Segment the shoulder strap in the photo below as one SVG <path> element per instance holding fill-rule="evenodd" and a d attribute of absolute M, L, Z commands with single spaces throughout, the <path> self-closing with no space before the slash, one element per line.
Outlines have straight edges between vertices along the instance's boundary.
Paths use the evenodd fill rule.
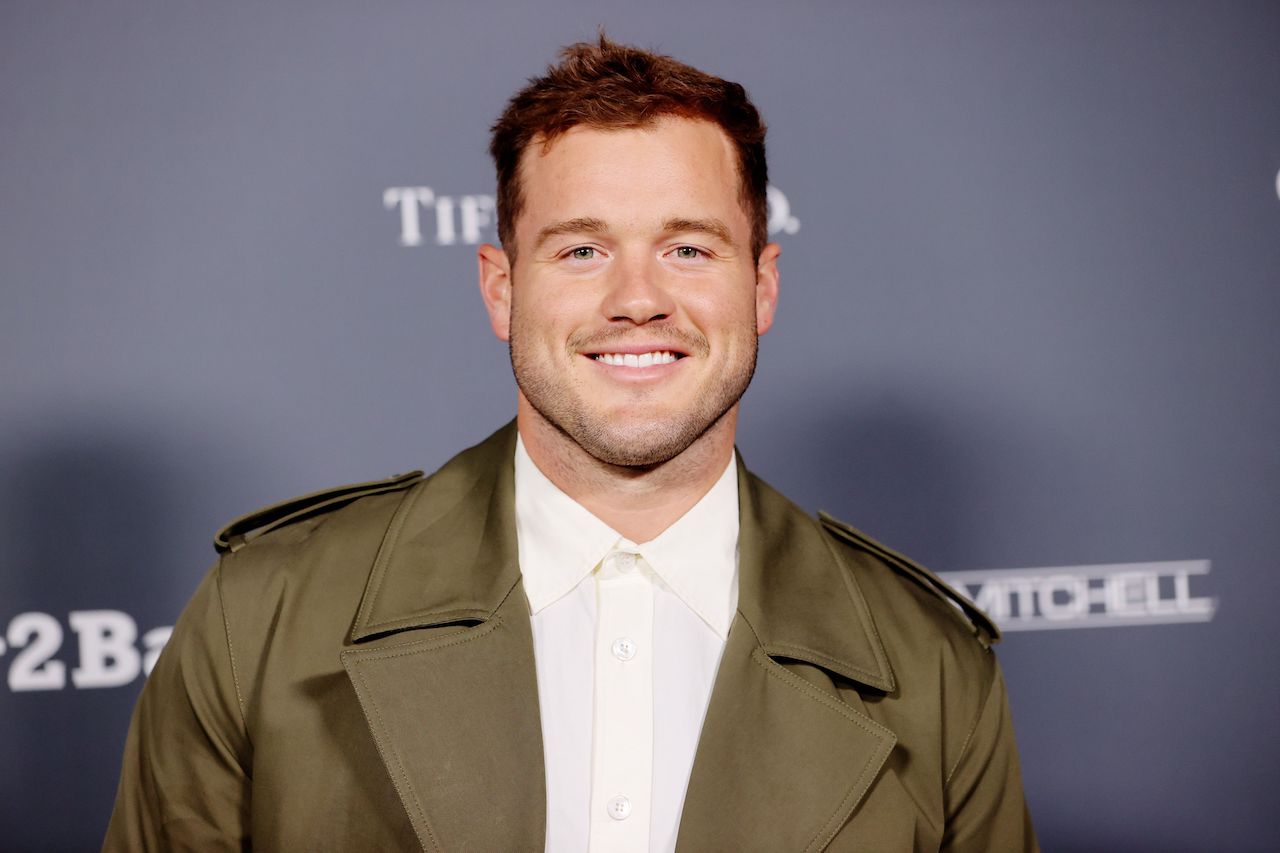
<path fill-rule="evenodd" d="M 999 641 L 1002 633 L 988 615 L 934 573 L 904 556 L 879 543 L 852 527 L 821 511 L 817 514 L 825 528 L 833 534 L 858 548 L 879 558 L 929 591 L 960 609 L 967 618 L 971 628 L 980 642 L 987 647 Z"/>
<path fill-rule="evenodd" d="M 274 504 L 237 518 L 218 531 L 214 539 L 214 547 L 220 553 L 237 551 L 253 538 L 321 511 L 363 497 L 406 489 L 422 479 L 424 472 L 416 470 L 384 479 L 336 487 L 311 493 Z"/>

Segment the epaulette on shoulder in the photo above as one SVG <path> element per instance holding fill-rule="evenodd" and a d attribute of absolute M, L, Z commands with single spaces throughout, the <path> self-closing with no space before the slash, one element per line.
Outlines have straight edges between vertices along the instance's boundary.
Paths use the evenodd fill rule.
<path fill-rule="evenodd" d="M 302 519 L 347 503 L 358 498 L 406 489 L 423 479 L 423 472 L 417 470 L 379 480 L 336 487 L 289 499 L 263 508 L 237 518 L 218 531 L 214 539 L 214 546 L 219 554 L 237 551 L 254 538 Z"/>
<path fill-rule="evenodd" d="M 851 545 L 880 559 L 891 567 L 962 612 L 978 640 L 987 647 L 999 641 L 1001 634 L 998 628 L 988 615 L 934 573 L 904 556 L 879 543 L 852 527 L 821 511 L 817 514 L 826 530 Z"/>

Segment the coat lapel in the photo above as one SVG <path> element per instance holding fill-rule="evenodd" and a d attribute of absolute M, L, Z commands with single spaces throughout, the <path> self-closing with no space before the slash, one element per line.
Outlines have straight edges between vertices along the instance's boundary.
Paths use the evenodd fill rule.
<path fill-rule="evenodd" d="M 343 661 L 384 764 L 425 851 L 481 850 L 540 851 L 544 844 L 545 782 L 531 628 L 517 560 L 513 502 L 514 426 L 509 426 L 481 445 L 466 451 L 408 494 L 388 528 L 368 582 Z"/>
<path fill-rule="evenodd" d="M 542 850 L 545 836 L 545 778 L 531 628 L 517 559 L 512 475 L 515 429 L 513 424 L 455 459 L 408 494 L 388 529 L 369 579 L 343 660 L 384 764 L 424 850 Z M 895 735 L 815 679 L 796 674 L 802 664 L 883 691 L 894 690 L 894 676 L 861 592 L 816 522 L 740 466 L 739 608 L 720 665 L 690 778 L 677 845 L 679 850 L 821 850 L 854 812 L 894 746 Z"/>
<path fill-rule="evenodd" d="M 884 692 L 894 689 L 894 676 L 860 590 L 816 522 L 740 466 L 739 607 L 717 675 L 686 796 L 677 849 L 683 851 L 718 850 L 821 851 L 858 806 L 896 743 L 895 734 L 836 696 L 826 675 L 808 680 L 789 668 L 801 663 Z"/>

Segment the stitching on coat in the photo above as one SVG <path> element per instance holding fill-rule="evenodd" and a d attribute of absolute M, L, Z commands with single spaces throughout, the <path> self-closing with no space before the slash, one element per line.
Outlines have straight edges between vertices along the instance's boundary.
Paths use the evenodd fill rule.
<path fill-rule="evenodd" d="M 382 714 L 370 691 L 365 675 L 361 672 L 358 676 L 368 698 L 368 704 L 373 710 L 376 721 L 369 718 L 369 712 L 365 710 L 366 722 L 375 730 L 379 750 L 385 758 L 389 756 L 395 764 L 399 777 L 392 776 L 392 782 L 401 798 L 411 802 L 422 826 L 428 835 L 425 839 L 415 826 L 414 830 L 420 844 L 425 848 L 442 851 L 416 792 L 409 786 L 407 771 L 398 753 L 391 749 L 383 735 L 384 729 Z"/>
<path fill-rule="evenodd" d="M 753 650 L 752 658 L 768 673 L 794 689 L 820 702 L 869 733 L 879 735 L 884 733 L 861 719 L 853 710 L 843 703 L 827 695 L 800 677 L 795 675 L 772 661 L 762 649 Z"/>
<path fill-rule="evenodd" d="M 409 789 L 407 771 L 398 753 L 391 749 L 382 734 L 383 725 L 381 712 L 369 689 L 367 679 L 362 672 L 356 672 L 376 718 L 376 722 L 365 713 L 366 719 L 378 734 L 376 736 L 380 751 L 393 760 L 400 778 L 392 777 L 392 781 L 402 799 L 409 799 L 428 834 L 427 840 L 415 829 L 415 833 L 425 849 L 429 839 L 431 848 L 437 851 L 441 849 L 416 793 Z M 387 660 L 431 650 L 446 648 L 462 644 L 487 634 L 503 624 L 501 617 L 495 616 L 475 631 L 464 631 L 461 635 L 446 642 L 434 643 L 430 640 L 419 640 L 387 647 L 376 652 L 357 650 L 344 653 L 344 657 L 351 656 L 353 665 L 365 660 Z"/>
<path fill-rule="evenodd" d="M 233 684 L 242 725 L 247 740 L 249 740 L 246 709 L 239 678 L 234 649 L 222 588 L 224 556 L 219 556 L 216 579 L 216 587 L 219 608 L 224 630 L 224 634 L 229 656 Z"/>
<path fill-rule="evenodd" d="M 803 695 L 816 700 L 870 734 L 880 736 L 885 734 L 857 717 L 853 712 L 802 679 L 771 661 L 761 648 L 752 652 L 752 659 L 770 675 Z M 839 830 L 841 823 L 837 823 L 836 819 L 850 810 L 855 799 L 865 794 L 874 778 L 874 774 L 868 774 L 874 759 L 869 759 L 836 809 L 828 818 L 806 846 L 806 850 L 820 849 L 831 841 Z"/>
<path fill-rule="evenodd" d="M 465 643 L 486 635 L 504 623 L 501 617 L 494 616 L 481 625 L 470 629 L 465 628 L 456 635 L 450 635 L 448 642 L 441 642 L 442 637 L 435 640 L 429 638 L 388 646 L 378 650 L 354 649 L 344 652 L 344 656 L 350 655 L 357 661 L 365 659 L 374 660 L 386 660 L 430 650 L 441 649 Z"/>
<path fill-rule="evenodd" d="M 908 558 L 873 540 L 832 516 L 820 513 L 826 520 L 819 522 L 830 532 L 865 554 L 905 572 L 909 578 L 948 604 L 948 610 L 964 624 L 984 648 L 988 648 L 999 640 L 988 632 L 993 628 L 999 635 L 999 629 L 984 612 L 960 596 L 943 581 L 931 572 Z M 981 619 L 975 619 L 975 612 Z"/>
<path fill-rule="evenodd" d="M 822 534 L 822 538 L 833 558 L 845 570 L 843 575 L 847 588 L 851 582 L 857 590 L 862 606 L 859 610 L 860 615 L 864 617 L 864 630 L 868 631 L 874 640 L 874 646 L 873 650 L 878 663 L 889 672 L 889 679 L 892 685 L 896 680 L 883 650 L 883 641 L 873 618 L 870 613 L 850 565 L 843 559 L 827 534 L 825 526 L 819 521 L 814 521 L 815 525 Z M 853 590 L 849 590 L 851 597 Z"/>
<path fill-rule="evenodd" d="M 789 650 L 802 653 L 824 663 L 831 664 L 844 668 L 854 673 L 876 681 L 883 680 L 880 675 L 848 662 L 800 645 L 781 643 L 771 643 L 768 648 L 783 651 Z"/>
<path fill-rule="evenodd" d="M 962 744 L 960 752 L 955 762 L 944 780 L 944 786 L 949 786 L 965 756 L 992 694 L 996 685 L 996 680 L 993 676 L 992 682 L 989 686 L 967 735 Z"/>
<path fill-rule="evenodd" d="M 522 582 L 522 574 L 517 572 L 516 580 L 503 596 L 496 606 L 492 609 L 492 614 L 495 614 L 502 609 L 508 599 L 514 591 Z"/>
<path fill-rule="evenodd" d="M 386 564 L 397 542 L 408 512 L 416 502 L 426 479 L 413 487 L 406 493 L 397 507 L 390 526 L 379 549 L 376 570 L 376 580 L 370 591 L 370 595 L 364 600 L 357 616 L 359 626 L 363 625 L 379 595 L 385 573 Z M 388 555 L 383 559 L 382 554 Z"/>

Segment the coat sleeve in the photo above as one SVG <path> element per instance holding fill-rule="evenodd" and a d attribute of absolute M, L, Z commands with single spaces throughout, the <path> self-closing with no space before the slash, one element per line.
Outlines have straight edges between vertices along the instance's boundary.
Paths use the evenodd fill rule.
<path fill-rule="evenodd" d="M 948 851 L 982 853 L 986 851 L 1039 851 L 1024 796 L 1017 750 L 1002 672 L 996 665 L 990 688 L 960 757 L 946 779 L 947 817 L 942 849 Z"/>
<path fill-rule="evenodd" d="M 104 851 L 220 851 L 249 849 L 250 746 L 223 614 L 219 565 L 209 572 L 184 611 L 146 683 L 131 720 L 116 799 L 103 847 Z"/>

